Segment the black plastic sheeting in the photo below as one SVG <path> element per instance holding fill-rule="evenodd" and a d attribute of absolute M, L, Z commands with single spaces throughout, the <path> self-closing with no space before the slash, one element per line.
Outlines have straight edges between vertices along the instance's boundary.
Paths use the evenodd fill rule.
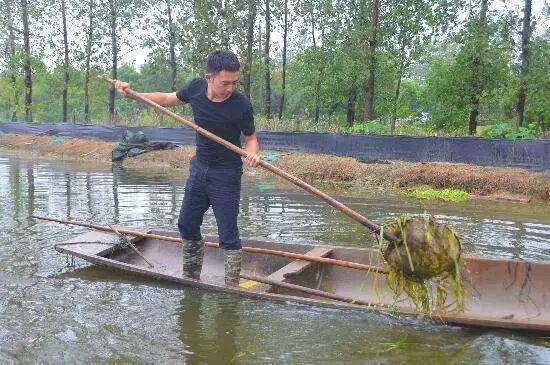
<path fill-rule="evenodd" d="M 550 140 L 521 140 L 487 139 L 471 137 L 427 137 L 405 136 L 347 135 L 328 133 L 287 132 L 257 132 L 263 150 L 282 150 L 320 153 L 355 157 L 366 162 L 378 162 L 388 160 L 400 160 L 416 162 L 438 161 L 466 163 L 489 166 L 518 167 L 541 171 L 550 169 Z M 178 145 L 193 145 L 195 141 L 195 132 L 188 128 L 108 126 L 98 125 L 48 124 L 0 123 L 0 130 L 6 133 L 59 135 L 73 137 L 87 137 L 110 141 L 118 141 L 124 129 L 128 129 L 133 132 L 141 130 L 153 141 L 171 142 Z"/>

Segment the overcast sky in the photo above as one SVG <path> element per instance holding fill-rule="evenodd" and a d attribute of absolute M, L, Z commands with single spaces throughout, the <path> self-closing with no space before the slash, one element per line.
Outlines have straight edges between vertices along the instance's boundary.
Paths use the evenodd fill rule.
<path fill-rule="evenodd" d="M 548 14 L 543 14 L 544 6 L 546 0 L 533 0 L 532 5 L 532 18 L 537 21 L 536 31 L 539 34 L 549 27 L 549 23 Z M 522 0 L 492 0 L 490 4 L 489 12 L 494 11 L 500 12 L 508 10 L 509 11 L 522 12 L 524 1 Z M 122 59 L 124 63 L 131 63 L 138 67 L 144 63 L 147 57 L 149 50 L 145 48 L 136 47 L 125 51 Z M 273 47 L 280 49 L 282 48 L 282 34 L 280 29 L 276 28 L 272 34 L 272 41 Z"/>

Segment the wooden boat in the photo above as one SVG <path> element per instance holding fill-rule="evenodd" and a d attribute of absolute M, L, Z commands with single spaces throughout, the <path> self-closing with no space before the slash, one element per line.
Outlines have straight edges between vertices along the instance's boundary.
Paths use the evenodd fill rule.
<path fill-rule="evenodd" d="M 94 231 L 77 236 L 68 241 L 55 246 L 57 251 L 95 263 L 185 285 L 278 301 L 293 301 L 312 305 L 397 313 L 407 316 L 415 316 L 439 323 L 488 328 L 499 328 L 550 333 L 550 262 L 540 262 L 472 257 L 465 258 L 466 268 L 463 275 L 469 294 L 466 311 L 462 313 L 448 313 L 418 314 L 409 301 L 394 303 L 393 294 L 385 285 L 384 274 L 289 258 L 249 252 L 245 252 L 243 259 L 243 276 L 250 275 L 265 278 L 275 283 L 281 282 L 333 293 L 338 296 L 357 299 L 354 303 L 324 298 L 288 288 L 245 280 L 237 287 L 228 287 L 223 284 L 223 251 L 217 248 L 206 247 L 202 274 L 200 282 L 181 276 L 181 245 L 164 240 L 138 237 L 131 240 L 142 256 L 128 246 L 120 244 L 120 238 L 117 234 Z M 248 247 L 286 251 L 316 257 L 326 257 L 372 265 L 376 263 L 376 253 L 372 249 L 292 244 L 285 244 L 250 240 L 243 243 Z M 140 232 L 175 237 L 179 236 L 177 232 L 162 230 L 142 230 Z M 217 237 L 206 237 L 207 241 L 217 242 Z"/>

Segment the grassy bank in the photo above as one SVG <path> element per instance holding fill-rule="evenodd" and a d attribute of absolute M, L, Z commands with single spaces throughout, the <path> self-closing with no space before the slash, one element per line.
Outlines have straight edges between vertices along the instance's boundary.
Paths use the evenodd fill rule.
<path fill-rule="evenodd" d="M 310 183 L 332 184 L 344 189 L 363 187 L 397 188 L 405 192 L 434 189 L 451 189 L 460 190 L 472 195 L 524 202 L 535 201 L 550 201 L 550 179 L 538 173 L 517 169 L 484 167 L 472 165 L 451 163 L 410 163 L 397 161 L 381 164 L 364 164 L 354 158 L 302 153 L 279 153 L 273 164 Z M 7 135 L 0 136 L 0 149 L 14 151 L 22 151 L 33 156 L 76 161 L 110 164 L 111 152 L 116 143 L 87 139 L 66 139 L 58 137 L 45 136 Z M 172 150 L 155 151 L 125 160 L 123 164 L 125 168 L 159 173 L 178 174 L 185 172 L 194 153 L 194 147 L 183 147 Z M 431 191 L 429 195 L 419 193 L 419 198 L 433 197 L 438 198 L 446 195 Z M 247 170 L 246 174 L 269 174 L 263 170 Z"/>

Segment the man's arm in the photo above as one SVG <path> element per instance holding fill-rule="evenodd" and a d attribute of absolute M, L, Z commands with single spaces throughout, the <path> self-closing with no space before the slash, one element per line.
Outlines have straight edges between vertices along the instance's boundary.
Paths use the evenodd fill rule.
<path fill-rule="evenodd" d="M 158 92 L 154 92 L 152 93 L 137 93 L 140 95 L 162 106 L 171 106 L 184 104 L 177 97 L 175 92 L 168 93 Z M 116 80 L 115 85 L 115 89 L 122 95 L 127 98 L 131 98 L 137 100 L 133 97 L 127 93 L 125 89 L 131 87 L 128 83 Z"/>
<path fill-rule="evenodd" d="M 248 152 L 248 156 L 243 160 L 246 166 L 257 167 L 259 164 L 261 158 L 259 154 L 260 150 L 260 146 L 255 133 L 248 136 L 244 135 L 245 147 L 245 151 Z"/>

